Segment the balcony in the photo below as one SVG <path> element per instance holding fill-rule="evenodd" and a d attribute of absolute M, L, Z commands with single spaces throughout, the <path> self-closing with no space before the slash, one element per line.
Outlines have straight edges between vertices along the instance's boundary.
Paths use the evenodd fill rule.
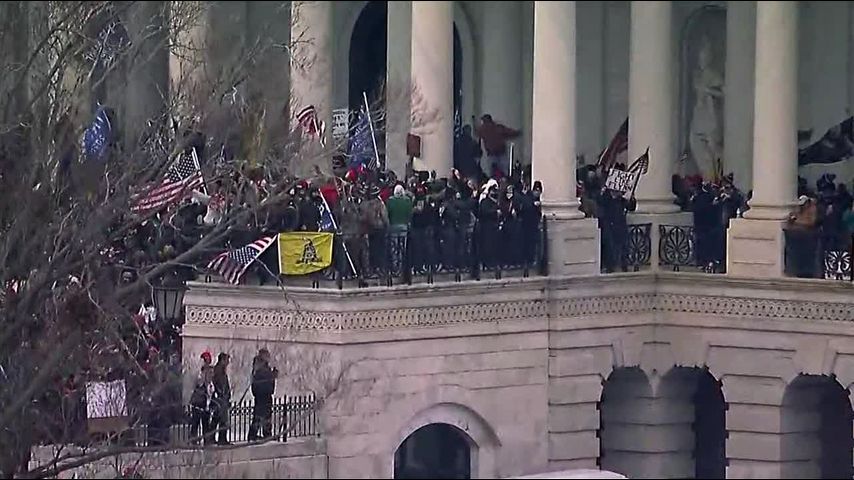
<path fill-rule="evenodd" d="M 276 276 L 272 272 L 278 271 L 277 259 L 262 256 L 260 260 L 263 264 L 246 274 L 241 283 L 247 285 L 265 285 L 281 282 L 282 286 L 343 289 L 452 282 L 473 280 L 539 276 L 547 276 L 547 221 L 544 217 L 539 223 L 528 228 L 520 222 L 514 225 L 502 224 L 492 227 L 483 227 L 476 222 L 468 227 L 412 228 L 404 232 L 389 232 L 380 236 L 336 234 L 334 238 L 332 264 L 318 273 L 300 276 Z M 210 272 L 204 278 L 205 282 L 215 282 L 223 280 Z"/>

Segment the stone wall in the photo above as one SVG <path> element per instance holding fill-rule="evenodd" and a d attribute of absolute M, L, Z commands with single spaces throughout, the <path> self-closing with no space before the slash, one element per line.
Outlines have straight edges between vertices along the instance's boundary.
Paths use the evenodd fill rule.
<path fill-rule="evenodd" d="M 698 374 L 709 375 L 718 381 L 727 407 L 725 418 L 728 434 L 725 445 L 729 476 L 778 476 L 787 459 L 781 448 L 785 431 L 781 425 L 784 391 L 800 373 L 833 376 L 844 388 L 854 383 L 854 340 L 849 327 L 854 318 L 854 290 L 851 284 L 790 279 L 763 280 L 681 273 L 636 273 L 575 278 L 533 278 L 347 290 L 279 289 L 196 284 L 188 291 L 184 347 L 193 352 L 215 342 L 251 353 L 263 342 L 274 351 L 326 352 L 326 366 L 348 366 L 342 388 L 321 414 L 328 449 L 330 478 L 392 476 L 394 451 L 412 431 L 430 423 L 448 423 L 467 433 L 474 447 L 471 473 L 478 478 L 504 477 L 567 468 L 606 468 L 637 477 L 691 477 L 696 469 L 692 427 Z M 611 381 L 629 370 L 637 373 L 639 381 L 620 384 Z M 288 363 L 299 363 L 300 355 L 290 354 Z"/>
<path fill-rule="evenodd" d="M 328 478 L 325 441 L 310 438 L 306 439 L 292 439 L 285 443 L 271 443 L 247 447 L 198 449 L 151 453 L 127 453 L 113 457 L 109 457 L 82 467 L 64 472 L 58 478 L 115 478 L 130 467 L 144 473 L 145 478 L 212 478 L 249 479 L 298 478 L 319 479 Z M 43 447 L 34 451 L 33 462 L 37 465 L 52 458 L 57 453 L 53 448 Z M 72 452 L 64 450 L 59 455 L 67 455 Z"/>

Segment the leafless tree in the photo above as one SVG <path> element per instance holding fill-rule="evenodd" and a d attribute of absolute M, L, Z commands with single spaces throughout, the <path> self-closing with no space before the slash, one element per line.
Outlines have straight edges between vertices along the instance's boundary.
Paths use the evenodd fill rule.
<path fill-rule="evenodd" d="M 93 444 L 79 430 L 81 413 L 62 394 L 79 390 L 81 380 L 134 379 L 136 395 L 165 396 L 172 372 L 158 365 L 143 339 L 138 314 L 153 285 L 170 274 L 190 278 L 235 239 L 234 232 L 261 221 L 270 209 L 285 202 L 295 180 L 288 172 L 294 161 L 322 163 L 342 146 L 333 144 L 311 152 L 319 158 L 300 158 L 303 134 L 281 117 L 284 105 L 272 105 L 246 85 L 264 58 L 282 58 L 282 65 L 306 60 L 290 57 L 297 38 L 285 43 L 261 32 L 214 66 L 206 56 L 204 21 L 213 2 L 46 1 L 42 2 L 5 2 L 0 5 L 0 189 L 0 427 L 0 476 L 47 477 L 119 454 L 157 449 L 126 444 L 120 437 Z M 178 205 L 140 215 L 130 208 L 150 187 L 162 184 L 172 166 L 192 148 L 204 151 L 200 166 L 209 187 L 219 184 L 228 197 L 227 215 L 220 222 L 196 233 L 189 240 L 174 224 Z M 301 372 L 323 372 L 303 380 L 322 396 L 334 394 L 345 386 L 348 366 L 319 353 Z M 99 106 L 107 107 L 112 139 L 102 155 L 81 149 L 81 141 Z M 58 448 L 52 461 L 35 466 L 29 463 L 32 446 L 43 444 L 65 445 L 75 441 L 80 448 Z M 266 193 L 246 199 L 259 175 L 267 181 Z M 146 99 L 123 102 L 134 89 L 148 92 Z M 291 2 L 278 2 L 278 10 L 286 16 Z M 271 129 L 273 115 L 283 122 Z M 205 132 L 203 146 L 194 132 Z"/>

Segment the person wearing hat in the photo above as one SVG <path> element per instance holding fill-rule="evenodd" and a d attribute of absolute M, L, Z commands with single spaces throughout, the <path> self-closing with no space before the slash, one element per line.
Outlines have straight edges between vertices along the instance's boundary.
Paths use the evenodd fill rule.
<path fill-rule="evenodd" d="M 278 376 L 278 370 L 270 366 L 270 352 L 265 348 L 261 348 L 253 361 L 253 367 L 251 389 L 255 400 L 252 421 L 249 428 L 248 437 L 249 441 L 258 440 L 260 432 L 260 438 L 267 438 L 272 436 L 272 398 L 275 391 L 275 383 Z"/>
<path fill-rule="evenodd" d="M 216 443 L 220 445 L 226 445 L 230 444 L 228 437 L 230 413 L 231 389 L 227 371 L 227 367 L 231 358 L 226 352 L 221 352 L 218 356 L 217 364 L 213 368 L 213 376 L 212 381 L 214 389 L 212 403 L 212 412 L 213 416 L 211 428 L 216 438 Z"/>
<path fill-rule="evenodd" d="M 360 205 L 360 214 L 364 230 L 367 234 L 368 246 L 368 268 L 375 273 L 381 272 L 385 263 L 385 242 L 386 234 L 389 224 L 388 214 L 386 206 L 380 198 L 380 188 L 375 184 L 371 184 L 367 189 L 366 197 Z"/>
<path fill-rule="evenodd" d="M 190 439 L 193 444 L 197 444 L 199 440 L 199 434 L 204 435 L 206 444 L 211 441 L 210 434 L 210 402 L 213 392 L 213 372 L 211 352 L 206 351 L 201 354 L 202 365 L 199 376 L 196 378 L 193 391 L 190 398 L 191 419 L 190 428 Z"/>

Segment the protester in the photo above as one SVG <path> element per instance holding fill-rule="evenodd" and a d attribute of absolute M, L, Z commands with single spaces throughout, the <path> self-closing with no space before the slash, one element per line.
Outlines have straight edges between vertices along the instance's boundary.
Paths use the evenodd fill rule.
<path fill-rule="evenodd" d="M 228 438 L 230 415 L 231 389 L 227 371 L 229 360 L 229 354 L 222 352 L 218 356 L 217 363 L 213 368 L 212 382 L 214 389 L 212 403 L 212 420 L 211 429 L 215 436 L 215 440 L 218 445 L 230 445 Z"/>
<path fill-rule="evenodd" d="M 628 226 L 626 217 L 627 212 L 634 211 L 636 207 L 635 198 L 625 199 L 621 191 L 605 190 L 601 197 L 599 208 L 600 214 L 599 223 L 603 239 L 603 256 L 605 272 L 611 273 L 618 268 L 625 273 L 628 269 L 626 250 L 626 244 L 628 240 Z"/>
<path fill-rule="evenodd" d="M 789 275 L 806 278 L 813 278 L 817 276 L 819 238 L 817 230 L 818 222 L 818 208 L 816 200 L 803 195 L 798 198 L 798 207 L 789 215 L 786 230 L 786 256 L 787 260 L 786 269 Z"/>
<path fill-rule="evenodd" d="M 520 131 L 512 129 L 502 124 L 494 122 L 490 114 L 486 114 L 481 117 L 481 124 L 475 127 L 477 136 L 483 141 L 483 146 L 487 156 L 488 165 L 492 170 L 490 174 L 496 173 L 500 176 L 508 176 L 510 173 L 510 166 L 507 148 L 507 141 L 520 135 Z"/>
<path fill-rule="evenodd" d="M 213 440 L 210 436 L 211 430 L 211 401 L 214 393 L 212 357 L 210 352 L 206 351 L 201 354 L 202 364 L 199 374 L 194 383 L 194 387 L 190 399 L 190 407 L 191 411 L 190 420 L 190 436 L 191 440 L 194 444 L 198 443 L 199 436 L 203 434 L 206 444 Z"/>
<path fill-rule="evenodd" d="M 404 186 L 399 184 L 394 186 L 393 196 L 387 201 L 387 214 L 391 237 L 394 242 L 398 242 L 400 238 L 406 238 L 412 218 L 413 210 L 412 200 L 406 195 Z"/>
<path fill-rule="evenodd" d="M 252 421 L 250 425 L 248 436 L 249 441 L 255 441 L 259 438 L 268 438 L 272 436 L 272 398 L 275 391 L 275 382 L 278 376 L 278 370 L 270 365 L 270 352 L 265 348 L 261 348 L 253 361 L 253 368 L 251 384 L 252 393 L 255 400 Z"/>

